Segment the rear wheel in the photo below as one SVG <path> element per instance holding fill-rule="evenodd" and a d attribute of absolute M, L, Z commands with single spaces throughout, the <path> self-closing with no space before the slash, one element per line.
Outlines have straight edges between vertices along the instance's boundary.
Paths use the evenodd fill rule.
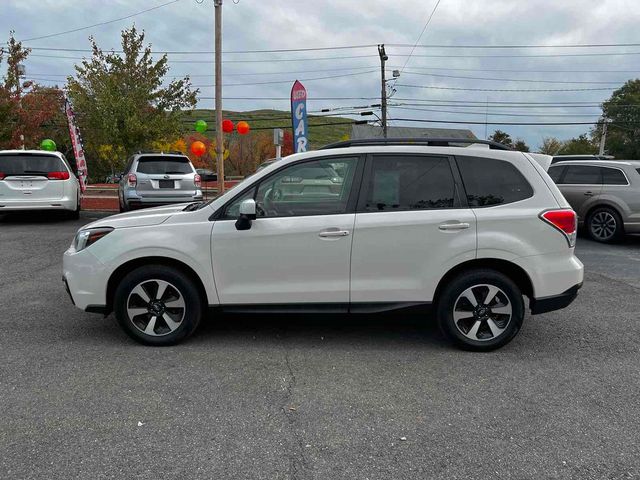
<path fill-rule="evenodd" d="M 604 243 L 609 243 L 617 241 L 621 238 L 624 232 L 621 218 L 617 211 L 608 207 L 599 207 L 589 214 L 586 224 L 588 234 L 593 240 Z"/>
<path fill-rule="evenodd" d="M 487 351 L 501 347 L 510 342 L 520 330 L 524 317 L 524 303 L 521 291 L 509 277 L 497 271 L 484 269 L 465 272 L 454 278 L 444 289 L 437 302 L 437 316 L 440 327 L 446 337 L 460 347 L 468 350 Z"/>
<path fill-rule="evenodd" d="M 182 272 L 171 267 L 157 265 L 138 268 L 127 275 L 116 289 L 114 300 L 114 309 L 117 320 L 128 335 L 140 343 L 157 346 L 173 345 L 185 339 L 195 331 L 202 317 L 203 304 L 198 290 L 191 279 Z"/>

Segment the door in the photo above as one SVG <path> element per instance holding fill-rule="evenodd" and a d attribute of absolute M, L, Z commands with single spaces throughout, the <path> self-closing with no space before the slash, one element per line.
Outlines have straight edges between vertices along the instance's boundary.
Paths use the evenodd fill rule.
<path fill-rule="evenodd" d="M 356 217 L 351 269 L 351 301 L 353 310 L 361 303 L 430 302 L 439 281 L 448 270 L 461 262 L 475 258 L 476 246 L 476 222 L 474 214 L 461 197 L 462 190 L 459 175 L 451 159 L 445 156 L 387 154 L 368 157 Z"/>
<path fill-rule="evenodd" d="M 602 189 L 602 179 L 600 167 L 587 165 L 568 165 L 562 177 L 559 181 L 558 186 L 566 199 L 579 216 L 580 220 L 584 220 L 585 215 L 589 208 L 600 194 Z"/>
<path fill-rule="evenodd" d="M 355 215 L 356 189 L 361 175 L 358 157 L 328 157 L 285 166 L 262 180 L 230 202 L 224 209 L 221 219 L 215 221 L 212 233 L 212 258 L 215 280 L 222 305 L 245 304 L 339 304 L 339 310 L 346 310 L 349 299 L 349 270 Z M 240 203 L 247 198 L 255 198 L 258 215 L 248 230 L 237 230 L 235 225 Z"/>
<path fill-rule="evenodd" d="M 52 201 L 61 199 L 64 195 L 64 180 L 70 179 L 70 173 L 60 158 L 55 155 L 24 153 L 0 155 L 0 200 L 14 201 L 19 203 L 33 201 Z"/>

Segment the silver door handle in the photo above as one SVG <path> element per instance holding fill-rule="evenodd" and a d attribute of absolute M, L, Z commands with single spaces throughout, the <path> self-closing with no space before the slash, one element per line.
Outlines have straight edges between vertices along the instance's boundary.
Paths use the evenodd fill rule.
<path fill-rule="evenodd" d="M 585 194 L 583 195 L 587 196 L 591 196 L 595 195 L 592 193 L 594 192 L 588 191 L 583 193 Z"/>
<path fill-rule="evenodd" d="M 445 224 L 442 224 L 438 226 L 439 230 L 444 231 L 453 231 L 466 229 L 470 228 L 470 224 L 468 223 L 450 223 Z"/>
<path fill-rule="evenodd" d="M 342 237 L 347 236 L 351 233 L 350 232 L 345 230 L 337 230 L 333 231 L 325 231 L 318 233 L 319 237 L 323 238 Z"/>

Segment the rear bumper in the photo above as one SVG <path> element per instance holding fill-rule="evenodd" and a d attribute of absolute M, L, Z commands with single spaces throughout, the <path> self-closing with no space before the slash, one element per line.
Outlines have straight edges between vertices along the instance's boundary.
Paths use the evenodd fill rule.
<path fill-rule="evenodd" d="M 70 196 L 57 199 L 29 200 L 18 200 L 0 199 L 0 214 L 4 212 L 32 211 L 41 210 L 60 210 L 75 211 L 77 206 L 77 198 L 74 196 Z"/>
<path fill-rule="evenodd" d="M 186 203 L 203 200 L 203 193 L 199 190 L 194 193 L 195 194 L 189 195 L 154 196 L 139 196 L 128 193 L 124 200 L 128 208 L 137 208 L 159 206 L 174 204 Z"/>
<path fill-rule="evenodd" d="M 582 287 L 582 282 L 570 288 L 561 294 L 542 298 L 535 298 L 531 300 L 530 304 L 531 314 L 540 314 L 562 309 L 568 306 L 574 301 L 578 294 L 578 290 Z"/>

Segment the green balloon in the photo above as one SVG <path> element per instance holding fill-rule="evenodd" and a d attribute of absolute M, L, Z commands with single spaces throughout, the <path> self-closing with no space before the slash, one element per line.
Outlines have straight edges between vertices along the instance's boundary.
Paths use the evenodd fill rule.
<path fill-rule="evenodd" d="M 208 126 L 205 120 L 197 120 L 195 123 L 195 130 L 200 133 L 204 133 L 207 130 Z"/>
<path fill-rule="evenodd" d="M 54 141 L 50 139 L 45 139 L 41 142 L 40 147 L 41 149 L 47 151 L 56 151 L 57 147 Z"/>

